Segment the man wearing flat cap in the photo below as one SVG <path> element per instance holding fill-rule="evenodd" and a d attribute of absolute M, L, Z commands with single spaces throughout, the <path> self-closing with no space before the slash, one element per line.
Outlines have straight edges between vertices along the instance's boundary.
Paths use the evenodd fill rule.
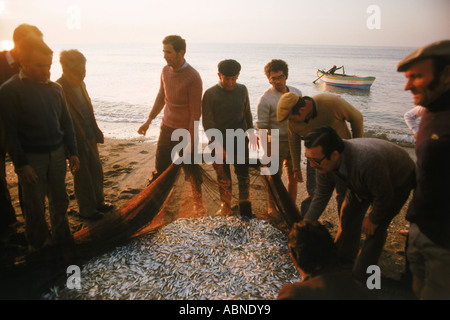
<path fill-rule="evenodd" d="M 404 90 L 410 90 L 414 97 L 414 104 L 423 106 L 427 109 L 422 116 L 415 147 L 417 160 L 417 171 L 416 175 L 417 185 L 412 199 L 409 205 L 406 218 L 411 224 L 408 242 L 408 257 L 413 278 L 413 290 L 420 299 L 450 299 L 450 169 L 449 165 L 450 161 L 450 39 L 433 43 L 416 50 L 403 59 L 398 65 L 397 71 L 405 73 L 407 82 Z"/>
<path fill-rule="evenodd" d="M 324 126 L 329 126 L 335 130 L 342 139 L 359 138 L 363 136 L 363 117 L 360 112 L 344 99 L 337 95 L 325 93 L 317 95 L 313 97 L 301 97 L 293 93 L 285 93 L 280 99 L 277 108 L 277 119 L 279 122 L 288 121 L 288 138 L 293 165 L 293 169 L 295 176 L 298 181 L 303 182 L 300 163 L 301 159 L 301 143 L 305 136 L 315 129 Z M 302 201 L 301 208 L 302 216 L 307 212 L 314 194 L 315 186 L 315 171 L 308 161 L 307 166 L 307 179 L 306 186 L 309 197 Z M 336 190 L 337 194 L 338 211 L 339 213 L 345 194 L 345 190 Z M 351 131 L 348 129 L 347 122 L 351 124 Z"/>
<path fill-rule="evenodd" d="M 202 102 L 202 119 L 204 128 L 210 142 L 210 146 L 214 145 L 213 151 L 218 158 L 218 150 L 223 151 L 223 161 L 216 161 L 212 164 L 218 176 L 221 205 L 220 214 L 226 216 L 233 214 L 231 207 L 232 189 L 230 167 L 230 163 L 234 164 L 235 172 L 238 180 L 239 196 L 239 210 L 241 215 L 247 217 L 251 216 L 251 206 L 249 200 L 249 170 L 248 163 L 249 147 L 248 149 L 249 138 L 245 138 L 244 146 L 240 145 L 236 142 L 240 139 L 233 139 L 234 150 L 229 150 L 227 155 L 227 146 L 226 133 L 227 129 L 241 129 L 245 132 L 249 129 L 253 129 L 253 118 L 250 108 L 250 104 L 247 87 L 244 85 L 236 83 L 240 73 L 241 67 L 237 61 L 230 59 L 221 61 L 218 65 L 218 69 L 219 83 L 205 91 Z M 220 131 L 222 137 L 222 141 L 217 141 L 217 137 L 211 136 L 208 132 L 209 129 L 216 129 Z M 250 140 L 255 148 L 256 138 L 252 132 Z M 233 152 L 233 156 L 229 155 Z"/>

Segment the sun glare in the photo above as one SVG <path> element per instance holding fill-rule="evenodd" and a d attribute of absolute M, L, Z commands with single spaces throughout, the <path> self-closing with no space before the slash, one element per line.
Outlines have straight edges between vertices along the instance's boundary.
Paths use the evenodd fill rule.
<path fill-rule="evenodd" d="M 14 46 L 14 45 L 13 41 L 9 40 L 3 40 L 0 42 L 0 46 L 2 51 L 7 50 L 7 51 L 11 50 Z"/>

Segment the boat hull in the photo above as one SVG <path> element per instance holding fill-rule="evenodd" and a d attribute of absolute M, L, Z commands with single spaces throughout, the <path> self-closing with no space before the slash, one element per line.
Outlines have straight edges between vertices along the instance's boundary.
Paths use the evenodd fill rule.
<path fill-rule="evenodd" d="M 361 77 L 345 75 L 336 75 L 328 74 L 319 70 L 317 74 L 323 82 L 329 85 L 348 88 L 369 89 L 375 80 L 376 78 L 371 76 L 369 77 Z"/>

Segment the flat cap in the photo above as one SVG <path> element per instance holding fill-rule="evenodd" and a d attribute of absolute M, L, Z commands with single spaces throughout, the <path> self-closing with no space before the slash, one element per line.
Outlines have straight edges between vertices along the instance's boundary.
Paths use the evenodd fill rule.
<path fill-rule="evenodd" d="M 277 118 L 278 122 L 281 122 L 286 120 L 290 114 L 292 110 L 293 107 L 299 102 L 300 98 L 300 96 L 296 94 L 291 92 L 288 92 L 283 94 L 279 100 L 277 107 Z M 302 103 L 304 103 L 302 98 Z"/>
<path fill-rule="evenodd" d="M 444 40 L 435 42 L 417 49 L 404 58 L 402 61 L 400 61 L 397 67 L 397 71 L 402 72 L 407 71 L 411 65 L 413 63 L 424 59 L 436 57 L 450 57 L 450 40 Z"/>

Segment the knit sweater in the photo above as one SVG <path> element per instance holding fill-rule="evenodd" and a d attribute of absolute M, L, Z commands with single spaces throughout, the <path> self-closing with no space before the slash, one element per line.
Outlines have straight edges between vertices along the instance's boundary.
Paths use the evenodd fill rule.
<path fill-rule="evenodd" d="M 277 108 L 278 102 L 282 95 L 283 94 L 272 87 L 271 87 L 259 98 L 257 106 L 257 116 L 256 127 L 259 129 L 279 129 L 279 141 L 288 141 L 288 125 L 287 121 L 281 122 L 277 122 Z M 302 92 L 298 89 L 294 87 L 287 86 L 289 92 L 292 92 L 302 97 Z"/>
<path fill-rule="evenodd" d="M 227 91 L 217 84 L 205 91 L 202 102 L 202 120 L 205 131 L 212 128 L 215 128 L 221 131 L 225 138 L 226 133 L 226 129 L 242 129 L 245 131 L 250 128 L 253 128 L 253 123 L 252 116 L 247 88 L 241 84 L 236 84 L 235 88 L 231 91 Z"/>
<path fill-rule="evenodd" d="M 198 121 L 201 115 L 202 85 L 202 80 L 199 73 L 193 67 L 186 63 L 184 66 L 176 70 L 169 66 L 165 66 L 162 71 L 160 88 L 154 104 L 149 116 L 153 120 L 162 110 L 165 107 L 162 123 L 166 126 L 172 128 L 180 128 L 193 129 L 194 121 Z"/>
<path fill-rule="evenodd" d="M 71 118 L 67 108 L 62 88 L 57 84 L 53 82 L 44 83 L 37 83 L 25 78 L 15 75 L 0 87 L 0 114 L 4 121 L 7 136 L 8 150 L 16 169 L 28 164 L 26 153 L 44 153 L 54 151 L 64 143 L 71 155 L 78 155 L 75 135 Z"/>
<path fill-rule="evenodd" d="M 346 139 L 363 137 L 363 117 L 361 113 L 349 103 L 345 100 L 337 95 L 324 93 L 312 97 L 315 104 L 315 109 L 314 116 L 305 122 L 300 122 L 289 121 L 289 142 L 293 165 L 293 171 L 300 171 L 301 151 L 301 140 L 308 134 L 315 129 L 324 126 L 330 126 L 335 130 L 341 138 Z M 351 134 L 348 128 L 347 121 L 351 126 Z"/>
<path fill-rule="evenodd" d="M 427 106 L 427 111 L 423 114 L 415 147 L 417 159 L 417 186 L 407 212 L 406 219 L 418 225 L 419 229 L 423 233 L 436 244 L 450 250 L 450 169 L 449 165 L 450 161 L 450 90 L 448 90 L 435 101 L 431 105 Z"/>

